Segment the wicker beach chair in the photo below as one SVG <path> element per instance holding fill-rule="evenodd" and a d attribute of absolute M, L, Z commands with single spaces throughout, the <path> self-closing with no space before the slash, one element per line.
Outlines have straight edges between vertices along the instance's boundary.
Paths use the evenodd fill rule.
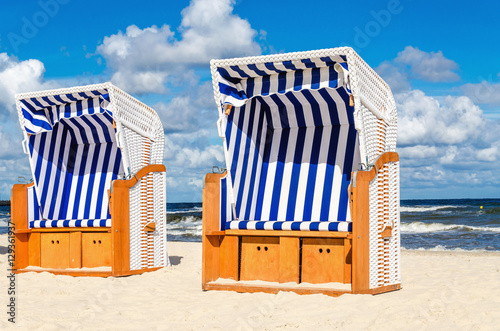
<path fill-rule="evenodd" d="M 206 290 L 233 290 L 243 292 L 261 291 L 274 293 L 283 290 L 301 293 L 323 293 L 334 296 L 346 293 L 378 293 L 400 289 L 399 170 L 399 159 L 396 152 L 397 114 L 394 100 L 389 87 L 351 48 L 343 47 L 316 51 L 211 61 L 211 66 L 215 98 L 219 111 L 218 129 L 224 145 L 227 173 L 206 175 L 203 193 L 203 264 L 202 287 Z M 314 286 L 292 285 L 288 282 L 323 284 Z"/>
<path fill-rule="evenodd" d="M 28 155 L 33 177 L 33 183 L 14 185 L 12 195 L 12 219 L 15 225 L 16 251 L 15 269 L 19 272 L 47 270 L 57 274 L 100 276 L 121 276 L 155 270 L 168 264 L 166 249 L 166 174 L 163 162 L 164 139 L 163 125 L 155 111 L 111 84 L 101 84 L 15 95 L 21 127 L 24 135 L 23 148 Z"/>

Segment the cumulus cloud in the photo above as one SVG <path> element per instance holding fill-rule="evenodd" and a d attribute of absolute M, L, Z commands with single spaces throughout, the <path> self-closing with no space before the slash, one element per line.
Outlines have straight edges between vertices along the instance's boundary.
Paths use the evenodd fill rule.
<path fill-rule="evenodd" d="M 378 66 L 375 70 L 390 87 L 393 93 L 408 92 L 411 88 L 410 83 L 408 77 L 408 73 L 404 72 L 390 61 L 385 61 Z"/>
<path fill-rule="evenodd" d="M 394 62 L 409 66 L 410 71 L 416 78 L 432 82 L 452 82 L 457 81 L 461 78 L 459 76 L 455 71 L 459 69 L 457 63 L 452 60 L 445 58 L 441 51 L 427 53 L 415 47 L 407 46 L 403 51 L 399 52 Z"/>
<path fill-rule="evenodd" d="M 480 104 L 500 105 L 500 83 L 494 83 L 486 81 L 482 81 L 481 83 L 473 84 L 469 83 L 462 86 L 461 87 L 463 93 L 477 103 Z"/>
<path fill-rule="evenodd" d="M 35 59 L 31 59 L 23 61 L 19 61 L 14 57 L 8 56 L 7 53 L 0 53 L 0 106 L 2 106 L 3 110 L 11 113 L 15 112 L 15 100 L 14 95 L 17 93 L 33 91 L 55 87 L 57 85 L 53 82 L 45 82 L 43 77 L 45 70 L 43 63 Z"/>
<path fill-rule="evenodd" d="M 472 102 L 470 98 L 463 96 L 458 97 L 446 96 L 441 103 L 436 98 L 425 95 L 421 90 L 413 90 L 410 92 L 396 95 L 399 113 L 399 143 L 404 146 L 407 145 L 415 145 L 424 143 L 433 144 L 457 144 L 462 143 L 468 140 L 477 138 L 485 128 L 485 121 L 482 110 Z"/>
<path fill-rule="evenodd" d="M 179 39 L 169 25 L 153 26 L 142 29 L 134 25 L 129 26 L 124 33 L 120 32 L 104 38 L 103 43 L 97 47 L 97 53 L 104 57 L 108 66 L 112 69 L 113 73 L 111 80 L 119 86 L 132 93 L 165 93 L 167 78 L 174 79 L 170 76 L 201 66 L 208 68 L 210 59 L 215 58 L 232 57 L 261 54 L 261 48 L 255 40 L 257 32 L 251 28 L 249 22 L 232 13 L 234 0 L 192 0 L 189 6 L 182 11 L 182 22 L 178 29 L 180 33 Z"/>
<path fill-rule="evenodd" d="M 470 192 L 464 192 L 464 185 L 473 190 L 481 190 L 483 196 L 487 195 L 494 196 L 500 184 L 500 178 L 496 174 L 496 165 L 500 159 L 500 141 L 497 136 L 500 129 L 500 122 L 491 120 L 485 118 L 481 109 L 469 98 L 465 96 L 448 96 L 441 98 L 432 97 L 419 90 L 412 90 L 408 92 L 395 94 L 398 110 L 398 149 L 401 159 L 401 181 L 403 190 L 406 194 L 415 198 L 440 198 L 444 192 L 449 197 L 450 192 L 454 192 L 455 197 L 471 197 Z"/>

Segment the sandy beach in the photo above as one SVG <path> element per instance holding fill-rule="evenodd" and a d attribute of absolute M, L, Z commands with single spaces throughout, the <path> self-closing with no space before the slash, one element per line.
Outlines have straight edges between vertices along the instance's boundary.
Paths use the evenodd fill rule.
<path fill-rule="evenodd" d="M 50 330 L 72 329 L 113 330 L 290 330 L 417 330 L 498 330 L 500 323 L 500 253 L 402 251 L 403 290 L 375 296 L 367 295 L 345 295 L 336 298 L 323 295 L 300 295 L 282 291 L 278 295 L 260 293 L 244 294 L 222 291 L 201 291 L 201 243 L 169 242 L 168 249 L 172 266 L 158 271 L 137 276 L 117 278 L 100 278 L 57 276 L 45 272 L 20 274 L 15 276 L 16 304 L 15 326 L 8 321 L 7 308 L 10 298 L 7 292 L 9 285 L 7 266 L 7 235 L 0 235 L 0 268 L 3 272 L 1 284 L 1 305 L 4 311 L 0 323 L 1 329 Z"/>

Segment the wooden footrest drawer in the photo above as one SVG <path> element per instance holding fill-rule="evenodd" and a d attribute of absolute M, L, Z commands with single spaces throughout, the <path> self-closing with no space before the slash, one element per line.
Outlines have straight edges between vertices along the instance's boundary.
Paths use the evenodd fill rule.
<path fill-rule="evenodd" d="M 82 233 L 82 267 L 86 267 L 91 268 L 96 267 L 111 266 L 111 233 L 97 233 L 89 232 L 87 233 Z"/>
<path fill-rule="evenodd" d="M 280 254 L 279 237 L 247 237 L 243 236 L 241 239 L 241 263 L 240 280 L 252 280 L 275 281 L 279 281 L 279 264 Z"/>
<path fill-rule="evenodd" d="M 344 251 L 344 239 L 339 239 L 302 238 L 302 271 L 301 278 L 302 282 L 317 283 L 344 282 L 344 262 L 345 258 Z"/>

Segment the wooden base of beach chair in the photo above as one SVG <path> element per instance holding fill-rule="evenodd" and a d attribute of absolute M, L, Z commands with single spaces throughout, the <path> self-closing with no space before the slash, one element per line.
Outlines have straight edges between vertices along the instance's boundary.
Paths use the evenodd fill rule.
<path fill-rule="evenodd" d="M 12 221 L 15 226 L 14 234 L 15 242 L 15 257 L 13 269 L 15 273 L 32 272 L 50 272 L 55 274 L 77 276 L 95 276 L 100 277 L 133 275 L 160 269 L 147 267 L 136 270 L 130 270 L 129 207 L 129 189 L 148 173 L 165 171 L 165 167 L 161 165 L 150 165 L 138 172 L 136 176 L 128 180 L 115 180 L 110 195 L 111 228 L 104 227 L 72 228 L 28 228 L 27 201 L 27 188 L 34 184 L 14 184 L 11 201 L 11 209 Z M 152 256 L 153 252 L 149 247 L 144 250 L 144 254 Z M 146 227 L 143 231 L 151 231 L 150 227 Z"/>
<path fill-rule="evenodd" d="M 327 295 L 336 296 L 348 293 L 361 294 L 377 294 L 401 289 L 401 284 L 382 283 L 378 286 L 370 286 L 369 239 L 369 183 L 386 163 L 398 161 L 397 153 L 387 153 L 378 159 L 376 166 L 368 171 L 358 171 L 350 191 L 350 197 L 353 225 L 353 232 L 244 230 L 219 230 L 219 219 L 220 180 L 225 174 L 207 174 L 203 191 L 203 242 L 202 289 L 207 290 L 231 290 L 239 292 L 259 292 L 276 293 L 280 291 L 291 291 L 300 294 L 322 293 Z M 388 236 L 391 229 L 381 229 L 380 236 Z M 379 253 L 383 260 L 385 252 L 382 248 Z M 304 283 L 324 285 L 304 286 Z M 351 285 L 349 289 L 345 289 L 345 284 Z M 257 285 L 252 281 L 260 281 Z M 339 284 L 337 289 L 334 284 Z"/>

